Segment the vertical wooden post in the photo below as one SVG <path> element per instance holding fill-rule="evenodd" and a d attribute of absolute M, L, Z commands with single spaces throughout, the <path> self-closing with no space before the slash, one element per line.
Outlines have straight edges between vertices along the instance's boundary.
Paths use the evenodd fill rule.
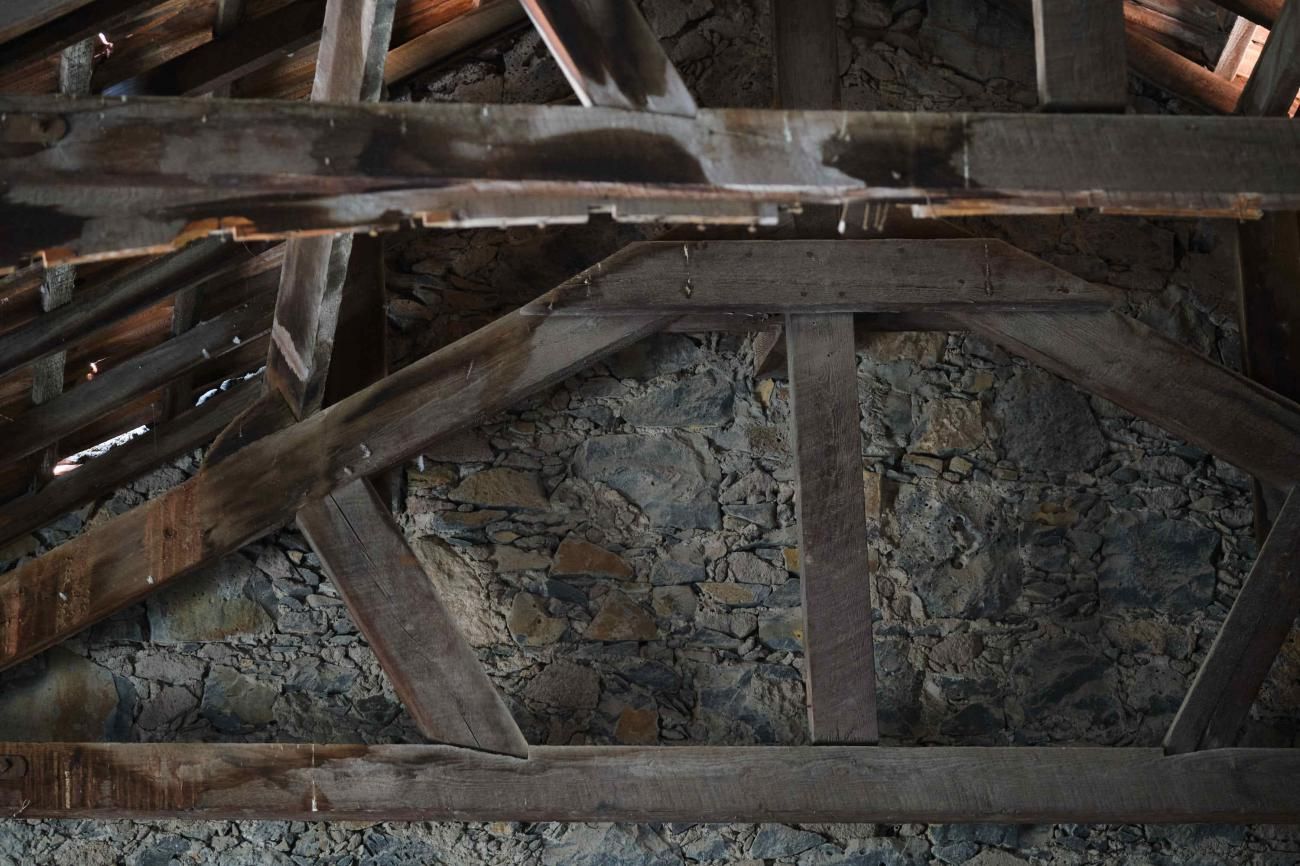
<path fill-rule="evenodd" d="M 1123 111 L 1127 101 L 1127 70 L 1123 0 L 1033 0 L 1033 8 L 1040 107 L 1054 111 Z"/>

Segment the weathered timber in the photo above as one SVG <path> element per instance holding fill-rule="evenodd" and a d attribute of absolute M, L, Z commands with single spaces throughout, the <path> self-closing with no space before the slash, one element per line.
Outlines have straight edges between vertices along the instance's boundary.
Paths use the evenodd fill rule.
<path fill-rule="evenodd" d="M 356 478 L 369 476 L 409 458 L 438 437 L 480 423 L 526 395 L 561 380 L 581 366 L 661 328 L 665 319 L 652 317 L 595 320 L 527 317 L 513 313 L 293 426 L 257 440 L 170 491 L 0 577 L 0 668 L 27 658 L 219 556 L 229 553 L 292 518 L 303 505 Z"/>
<path fill-rule="evenodd" d="M 219 38 L 203 44 L 133 78 L 106 86 L 103 92 L 113 96 L 136 94 L 190 96 L 219 90 L 247 75 L 320 40 L 326 0 L 297 0 L 264 16 L 243 22 Z"/>
<path fill-rule="evenodd" d="M 2 743 L 0 747 L 0 806 L 25 818 L 354 820 L 358 821 L 823 822 L 908 823 L 1140 823 L 1181 822 L 1285 823 L 1300 820 L 1300 749 L 1230 749 L 1167 757 L 1158 748 L 764 747 L 533 747 L 527 761 L 447 746 L 290 744 L 176 744 Z"/>
<path fill-rule="evenodd" d="M 1242 88 L 1230 80 L 1221 77 L 1161 44 L 1129 28 L 1126 32 L 1127 57 L 1135 73 L 1152 84 L 1195 105 L 1224 114 L 1232 113 L 1239 99 Z"/>
<path fill-rule="evenodd" d="M 838 29 L 836 25 L 834 0 L 775 0 L 773 7 L 773 39 L 777 76 L 777 105 L 789 109 L 831 109 L 838 105 L 840 88 L 837 52 Z"/>
<path fill-rule="evenodd" d="M 1167 752 L 1176 753 L 1233 746 L 1262 685 L 1300 612 L 1300 497 L 1292 492 L 1282 509 L 1228 615 L 1224 621 L 1163 743 Z"/>
<path fill-rule="evenodd" d="M 620 315 L 650 311 L 690 314 L 734 314 L 844 312 L 1042 311 L 1109 308 L 1119 297 L 1114 289 L 1088 282 L 996 239 L 892 240 L 655 241 L 634 243 L 564 283 L 544 303 L 529 304 L 523 311 L 535 315 Z"/>
<path fill-rule="evenodd" d="M 1042 108 L 1055 111 L 1122 111 L 1127 102 L 1127 70 L 1123 0 L 1033 0 L 1039 102 Z"/>
<path fill-rule="evenodd" d="M 324 405 L 332 405 L 383 378 L 388 372 L 387 345 L 387 295 L 385 285 L 386 268 L 383 258 L 383 236 L 358 235 L 354 237 L 347 275 L 343 284 L 336 332 L 343 337 L 336 342 L 325 388 Z"/>
<path fill-rule="evenodd" d="M 1214 67 L 1214 75 L 1232 82 L 1237 76 L 1247 53 L 1251 46 L 1258 26 L 1240 15 L 1235 22 L 1228 39 Z"/>
<path fill-rule="evenodd" d="M 269 329 L 272 301 L 266 294 L 241 304 L 221 315 L 101 373 L 94 378 L 29 411 L 16 420 L 0 427 L 5 443 L 4 461 L 13 460 L 32 454 L 91 423 L 99 416 L 128 400 L 166 385 L 179 375 L 264 333 Z"/>
<path fill-rule="evenodd" d="M 356 480 L 299 510 L 296 522 L 316 552 L 405 707 L 421 731 L 430 741 L 527 758 L 527 743 L 477 657 L 373 486 L 367 480 Z"/>
<path fill-rule="evenodd" d="M 346 278 L 353 240 L 350 234 L 289 239 L 287 246 L 266 371 L 267 386 L 279 391 L 299 419 L 321 407 L 338 317 L 343 283 Z M 316 102 L 348 102 L 377 99 L 383 87 L 383 66 L 392 30 L 396 0 L 328 0 L 312 95 Z"/>
<path fill-rule="evenodd" d="M 1219 5 L 1259 25 L 1270 28 L 1274 26 L 1282 11 L 1285 0 L 1215 0 Z"/>
<path fill-rule="evenodd" d="M 878 739 L 871 599 L 862 468 L 862 447 L 853 318 L 851 314 L 787 315 L 785 324 L 789 370 L 793 448 L 797 477 L 797 501 L 803 604 L 805 672 L 811 736 L 813 743 L 874 744 Z"/>
<path fill-rule="evenodd" d="M 697 112 L 695 101 L 633 0 L 521 0 L 524 8 L 583 105 L 690 116 Z"/>
<path fill-rule="evenodd" d="M 24 534 L 40 528 L 78 507 L 112 492 L 163 463 L 209 443 L 241 412 L 251 405 L 259 389 L 244 385 L 227 394 L 221 394 L 136 438 L 53 479 L 38 491 L 0 505 L 0 547 Z"/>
<path fill-rule="evenodd" d="M 9 69 L 51 56 L 76 43 L 95 37 L 102 32 L 111 32 L 115 27 L 157 4 L 158 0 L 94 0 L 83 4 L 60 2 L 53 4 L 59 8 L 67 8 L 64 13 L 46 21 L 42 24 L 0 44 L 0 69 Z M 27 3 L 31 6 L 40 6 L 44 3 Z"/>
<path fill-rule="evenodd" d="M 210 237 L 114 278 L 97 288 L 78 293 L 76 304 L 60 308 L 6 334 L 0 342 L 0 376 L 7 375 L 20 367 L 59 351 L 74 342 L 84 339 L 161 300 L 185 286 L 198 284 L 227 269 L 255 259 L 244 245 Z M 264 254 L 269 262 L 275 260 L 275 255 Z"/>
<path fill-rule="evenodd" d="M 1288 116 L 1300 88 L 1300 3 L 1288 0 L 1266 40 L 1258 61 L 1243 90 L 1237 108 L 1237 113 L 1249 116 Z"/>
<path fill-rule="evenodd" d="M 980 115 L 757 111 L 745 109 L 701 111 L 696 118 L 567 106 L 349 105 L 236 100 L 141 99 L 61 102 L 8 95 L 0 99 L 0 225 L 0 262 L 12 265 L 42 249 L 54 257 L 83 258 L 110 250 L 153 249 L 201 231 L 231 231 L 249 238 L 298 230 L 390 226 L 412 216 L 434 226 L 583 220 L 595 208 L 625 219 L 758 220 L 776 204 L 875 200 L 990 213 L 1094 207 L 1129 212 L 1257 216 L 1260 211 L 1300 207 L 1300 134 L 1288 120 L 1166 116 Z"/>
<path fill-rule="evenodd" d="M 1300 479 L 1300 406 L 1256 383 L 1205 358 L 1134 319 L 1117 312 L 1087 313 L 1062 312 L 1053 314 L 961 315 L 970 330 L 1139 416 L 1265 480 L 1288 488 Z"/>
<path fill-rule="evenodd" d="M 385 68 L 385 81 L 391 84 L 445 61 L 492 37 L 527 24 L 527 15 L 518 0 L 479 0 L 472 9 L 394 48 L 389 52 Z"/>
<path fill-rule="evenodd" d="M 89 4 L 93 0 L 47 0 L 41 3 L 33 3 L 28 0 L 0 0 L 0 46 L 18 36 L 31 31 L 54 19 L 58 18 Z"/>

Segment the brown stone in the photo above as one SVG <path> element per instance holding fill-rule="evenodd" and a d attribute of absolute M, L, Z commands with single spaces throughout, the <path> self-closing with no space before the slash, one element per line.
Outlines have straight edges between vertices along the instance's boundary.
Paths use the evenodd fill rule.
<path fill-rule="evenodd" d="M 543 600 L 525 592 L 520 592 L 515 596 L 507 622 L 510 631 L 517 642 L 524 646 L 541 646 L 556 642 L 563 634 L 567 626 L 563 619 L 549 616 L 545 611 Z"/>
<path fill-rule="evenodd" d="M 551 573 L 558 576 L 571 575 L 580 575 L 617 578 L 631 578 L 633 574 L 632 568 L 621 556 L 583 540 L 570 536 L 561 543 L 555 554 L 551 567 Z"/>
<path fill-rule="evenodd" d="M 871 523 L 879 523 L 881 512 L 883 485 L 883 474 L 864 469 L 863 474 L 863 481 L 866 519 Z"/>
<path fill-rule="evenodd" d="M 489 507 L 534 510 L 543 510 L 549 507 L 549 502 L 536 475 L 507 468 L 495 468 L 482 471 L 468 477 L 448 495 L 454 501 Z"/>
<path fill-rule="evenodd" d="M 465 430 L 447 437 L 443 437 L 422 452 L 425 458 L 432 461 L 454 463 L 486 463 L 494 460 L 494 454 L 485 436 L 474 430 Z"/>
<path fill-rule="evenodd" d="M 656 709 L 643 709 L 628 707 L 623 710 L 616 724 L 615 737 L 620 743 L 628 745 L 653 745 L 658 742 L 658 714 Z"/>
<path fill-rule="evenodd" d="M 444 604 L 472 646 L 480 647 L 500 645 L 508 642 L 503 612 L 488 599 L 483 580 L 475 567 L 447 543 L 435 536 L 419 538 L 412 544 L 412 548 L 425 570 Z"/>
<path fill-rule="evenodd" d="M 956 399 L 941 399 L 930 405 L 924 430 L 916 441 L 913 449 L 919 453 L 941 456 L 949 456 L 956 453 L 973 451 L 985 441 L 983 409 L 979 401 Z"/>
<path fill-rule="evenodd" d="M 545 569 L 550 563 L 550 556 L 543 552 L 522 550 L 506 545 L 498 545 L 494 548 L 493 559 L 499 572 L 512 572 Z"/>
<path fill-rule="evenodd" d="M 0 701 L 0 727 L 8 739 L 27 741 L 97 741 L 121 736 L 132 715 L 130 707 L 119 707 L 119 694 L 112 673 L 94 662 L 57 646 L 45 655 L 45 669 L 38 674 L 7 683 Z"/>
<path fill-rule="evenodd" d="M 601 608 L 586 630 L 585 637 L 590 640 L 609 641 L 644 641 L 654 639 L 658 634 L 656 624 L 653 616 L 622 593 L 615 591 L 607 594 Z"/>

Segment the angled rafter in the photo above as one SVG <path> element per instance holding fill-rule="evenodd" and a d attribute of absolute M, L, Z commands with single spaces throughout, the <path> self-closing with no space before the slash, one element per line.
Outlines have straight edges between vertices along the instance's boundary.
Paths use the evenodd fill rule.
<path fill-rule="evenodd" d="M 321 406 L 328 372 L 343 283 L 346 277 L 352 244 L 351 234 L 289 239 L 287 246 L 266 372 L 268 386 L 280 392 L 297 417 L 303 417 Z M 377 101 L 383 86 L 383 67 L 391 34 L 396 0 L 328 0 L 312 98 L 316 102 Z"/>
<path fill-rule="evenodd" d="M 1266 27 L 1272 27 L 1281 14 L 1285 0 L 1215 0 L 1219 5 L 1259 25 Z"/>
<path fill-rule="evenodd" d="M 1300 406 L 1209 360 L 1131 318 L 1117 312 L 1063 313 L 961 315 L 968 329 L 1104 398 L 1259 477 L 1289 488 L 1300 476 Z"/>
<path fill-rule="evenodd" d="M 698 110 L 693 98 L 633 0 L 522 0 L 522 4 L 584 106 L 610 107 L 692 117 Z"/>
<path fill-rule="evenodd" d="M 1214 67 L 1214 74 L 1228 81 L 1233 81 L 1237 77 L 1245 57 L 1253 41 L 1258 26 L 1244 17 L 1238 16 L 1231 31 L 1227 41 Z"/>
<path fill-rule="evenodd" d="M 287 744 L 132 744 L 0 743 L 0 805 L 27 818 L 204 819 L 538 821 L 951 823 L 1190 822 L 1286 823 L 1300 820 L 1300 749 L 1231 749 L 1166 758 L 1159 748 L 747 747 L 533 747 L 526 761 L 446 746 Z"/>
<path fill-rule="evenodd" d="M 175 99 L 51 103 L 22 97 L 0 97 L 0 180 L 6 187 L 0 220 L 13 229 L 0 236 L 0 261 L 12 265 L 41 249 L 75 259 L 113 248 L 156 248 L 187 232 L 224 228 L 250 237 L 298 230 L 393 225 L 416 215 L 432 226 L 585 219 L 593 208 L 615 211 L 621 219 L 753 220 L 774 204 L 813 201 L 877 200 L 914 203 L 933 212 L 1059 210 L 1080 206 L 1168 214 L 1212 213 L 1245 215 L 1300 206 L 1300 150 L 1288 120 L 1146 116 L 978 115 L 754 111 L 745 109 L 702 111 L 693 119 L 605 109 L 554 106 L 350 105 Z"/>
<path fill-rule="evenodd" d="M 34 407 L 17 420 L 2 427 L 5 437 L 4 460 L 14 460 L 32 454 L 93 422 L 102 415 L 129 400 L 164 386 L 180 375 L 199 366 L 207 359 L 219 356 L 265 333 L 270 325 L 271 299 L 266 292 L 188 331 L 135 356 L 39 406 Z"/>
<path fill-rule="evenodd" d="M 422 733 L 432 741 L 527 758 L 528 745 L 481 664 L 373 486 L 362 479 L 342 487 L 298 511 L 297 521 L 346 603 L 352 617 L 374 651 L 398 695 Z"/>
<path fill-rule="evenodd" d="M 0 667 L 6 667 L 42 650 L 217 557 L 233 551 L 294 516 L 302 506 L 357 477 L 369 476 L 410 457 L 439 436 L 476 424 L 528 394 L 560 380 L 583 365 L 662 327 L 664 319 L 651 317 L 596 320 L 525 317 L 516 313 L 505 317 L 295 425 L 250 444 L 181 485 L 0 578 Z"/>
<path fill-rule="evenodd" d="M 1288 498 L 1199 671 L 1164 741 L 1166 752 L 1177 753 L 1234 746 L 1240 730 L 1259 691 L 1286 638 L 1300 614 L 1300 497 L 1293 492 Z"/>
<path fill-rule="evenodd" d="M 617 315 L 649 311 L 689 314 L 747 314 L 796 312 L 1017 311 L 1109 308 L 1117 299 L 1114 290 L 1085 281 L 996 239 L 888 240 L 658 241 L 634 243 L 562 284 L 545 302 L 525 306 L 525 313 L 540 315 Z"/>
<path fill-rule="evenodd" d="M 1127 71 L 1123 0 L 1033 0 L 1033 11 L 1040 106 L 1055 111 L 1122 111 L 1127 102 Z"/>
<path fill-rule="evenodd" d="M 252 387 L 240 387 L 232 393 L 217 395 L 202 406 L 195 408 L 128 442 L 55 478 L 37 492 L 0 504 L 0 548 L 22 535 L 47 525 L 66 513 L 100 497 L 111 495 L 113 491 L 163 463 L 211 442 L 227 425 L 252 404 L 256 389 Z"/>
<path fill-rule="evenodd" d="M 1287 116 L 1300 90 L 1300 3 L 1289 0 L 1268 35 L 1258 61 L 1243 90 L 1237 108 L 1238 113 L 1250 116 Z"/>
<path fill-rule="evenodd" d="M 385 81 L 390 84 L 407 78 L 464 51 L 494 36 L 526 23 L 526 14 L 518 0 L 479 0 L 472 9 L 392 49 L 389 53 L 385 67 Z"/>
<path fill-rule="evenodd" d="M 45 21 L 40 26 L 30 29 L 0 45 L 0 69 L 8 69 L 53 55 L 76 43 L 96 37 L 100 33 L 111 33 L 116 27 L 157 4 L 160 0 L 96 0 L 86 3 L 71 3 L 64 1 L 53 4 L 57 9 L 66 9 L 63 14 Z M 24 2 L 24 0 L 8 0 L 8 2 Z M 29 6 L 42 6 L 46 4 L 38 3 Z"/>

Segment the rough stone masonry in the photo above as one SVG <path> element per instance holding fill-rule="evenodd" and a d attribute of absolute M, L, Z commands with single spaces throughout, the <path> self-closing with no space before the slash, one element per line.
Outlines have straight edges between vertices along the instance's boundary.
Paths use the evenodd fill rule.
<path fill-rule="evenodd" d="M 531 743 L 795 744 L 807 741 L 800 649 L 800 577 L 785 382 L 753 378 L 753 344 L 745 337 L 664 335 L 625 351 L 476 429 L 441 444 L 408 467 L 403 528 Z M 1254 557 L 1248 479 L 1234 468 L 972 337 L 941 334 L 879 334 L 859 356 L 866 531 L 871 541 L 882 737 L 889 744 L 1153 745 L 1159 741 Z M 418 742 L 418 735 L 303 538 L 290 527 L 0 679 L 0 728 L 8 738 L 151 741 Z M 1012 826 L 357 824 L 17 821 L 0 823 L 0 863 L 90 866 L 524 864 L 579 866 L 684 866 L 713 863 L 866 866 L 1077 864 L 1298 864 L 1300 828 L 1261 826 Z M 843 101 L 848 109 L 1025 110 L 1034 106 L 1032 35 L 1027 26 L 984 0 L 847 0 L 841 3 Z M 1084 277 L 1126 288 L 1132 314 L 1230 367 L 1239 365 L 1229 225 L 1215 222 L 1150 222 L 1085 215 L 969 223 Z M 450 342 L 648 232 L 601 222 L 566 229 L 416 233 L 392 239 L 389 316 L 397 365 Z M 764 0 L 645 0 L 642 8 L 702 105 L 768 106 L 772 89 L 768 7 Z M 405 87 L 397 99 L 546 102 L 567 98 L 566 83 L 531 32 Z M 1247 745 L 1300 746 L 1300 638 L 1292 637 L 1270 677 L 1247 730 Z M 166 489 L 197 469 L 197 454 L 122 490 L 96 514 L 78 513 L 0 553 L 5 569 Z M 1134 82 L 1133 103 L 1140 112 L 1186 112 L 1189 108 Z"/>

